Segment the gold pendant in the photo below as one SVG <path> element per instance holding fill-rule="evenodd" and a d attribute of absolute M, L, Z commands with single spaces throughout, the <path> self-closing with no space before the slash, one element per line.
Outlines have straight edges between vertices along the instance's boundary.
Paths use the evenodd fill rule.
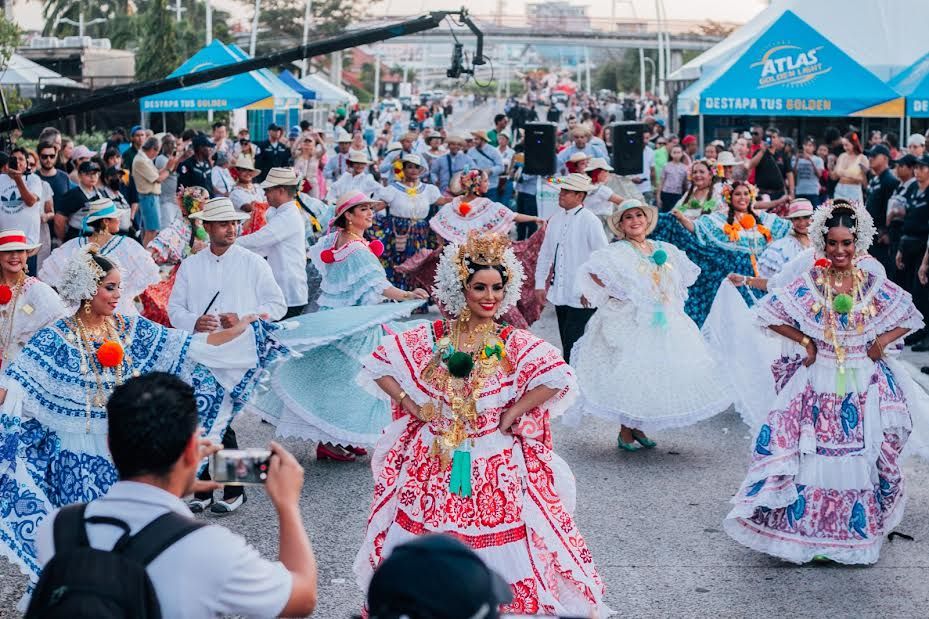
<path fill-rule="evenodd" d="M 21 309 L 21 311 L 27 315 L 31 315 L 34 311 L 34 308 L 29 304 L 24 304 Z"/>

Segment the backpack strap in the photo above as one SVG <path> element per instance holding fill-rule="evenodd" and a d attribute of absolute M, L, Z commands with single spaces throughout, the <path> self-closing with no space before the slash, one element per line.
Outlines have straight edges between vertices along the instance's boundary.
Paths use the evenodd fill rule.
<path fill-rule="evenodd" d="M 151 522 L 130 538 L 120 551 L 123 555 L 146 566 L 169 547 L 190 533 L 200 528 L 208 525 L 204 522 L 200 522 L 189 517 L 184 516 L 173 511 L 169 511 Z"/>
<path fill-rule="evenodd" d="M 81 503 L 66 506 L 60 509 L 53 522 L 53 536 L 55 552 L 57 553 L 63 550 L 90 546 L 86 531 L 84 516 L 87 504 Z"/>

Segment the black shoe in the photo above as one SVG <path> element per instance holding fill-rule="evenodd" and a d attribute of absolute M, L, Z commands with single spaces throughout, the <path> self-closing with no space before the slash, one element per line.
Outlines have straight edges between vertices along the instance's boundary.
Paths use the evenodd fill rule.
<path fill-rule="evenodd" d="M 911 350 L 914 352 L 929 352 L 929 339 L 924 339 L 924 340 L 912 346 Z"/>
<path fill-rule="evenodd" d="M 926 335 L 925 330 L 919 330 L 904 337 L 904 344 L 907 346 L 912 346 L 921 342 L 922 342 Z"/>
<path fill-rule="evenodd" d="M 195 498 L 189 501 L 188 502 L 188 506 L 192 513 L 196 514 L 203 512 L 214 503 L 214 498 L 211 496 L 207 498 Z"/>
<path fill-rule="evenodd" d="M 922 366 L 920 369 L 921 373 L 929 375 L 929 366 Z"/>
<path fill-rule="evenodd" d="M 243 505 L 247 499 L 245 494 L 241 494 L 234 498 L 224 499 L 213 504 L 210 510 L 212 513 L 221 514 L 231 513 Z"/>

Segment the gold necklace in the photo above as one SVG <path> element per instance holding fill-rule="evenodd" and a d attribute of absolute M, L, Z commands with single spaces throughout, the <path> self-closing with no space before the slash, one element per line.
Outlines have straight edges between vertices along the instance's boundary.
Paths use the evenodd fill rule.
<path fill-rule="evenodd" d="M 9 349 L 13 339 L 12 334 L 14 325 L 16 305 L 18 298 L 23 290 L 23 286 L 27 278 L 24 272 L 20 271 L 17 283 L 10 287 L 12 292 L 12 296 L 4 315 L 6 331 L 6 337 L 0 343 L 0 347 L 2 347 L 2 361 L 0 361 L 0 368 L 10 358 L 9 353 Z"/>
<path fill-rule="evenodd" d="M 110 232 L 106 231 L 99 231 L 93 233 L 88 239 L 90 243 L 95 243 L 100 249 L 104 246 L 111 240 L 113 236 Z"/>

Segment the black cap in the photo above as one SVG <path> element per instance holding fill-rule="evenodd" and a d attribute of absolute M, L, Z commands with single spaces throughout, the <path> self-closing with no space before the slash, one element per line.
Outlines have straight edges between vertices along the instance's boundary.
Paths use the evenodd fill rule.
<path fill-rule="evenodd" d="M 439 619 L 466 619 L 474 617 L 498 619 L 498 605 L 512 602 L 512 592 L 506 581 L 487 567 L 476 553 L 463 543 L 447 535 L 426 535 L 396 547 L 375 572 L 369 585 L 367 603 L 371 619 L 407 613 L 413 616 L 427 615 Z"/>
<path fill-rule="evenodd" d="M 923 155 L 917 158 L 914 165 L 919 166 L 925 166 L 929 167 L 929 154 L 924 153 Z"/>
<path fill-rule="evenodd" d="M 279 125 L 275 123 L 271 123 L 268 127 L 267 131 L 283 131 L 283 128 Z"/>
<path fill-rule="evenodd" d="M 890 159 L 890 151 L 885 145 L 881 144 L 877 144 L 870 149 L 864 152 L 869 157 L 873 157 L 878 155 L 882 155 L 886 156 Z"/>
<path fill-rule="evenodd" d="M 910 167 L 914 166 L 918 160 L 915 156 L 909 153 L 907 153 L 898 159 L 892 161 L 892 165 L 895 166 L 902 165 Z"/>
<path fill-rule="evenodd" d="M 89 160 L 81 163 L 78 167 L 78 174 L 85 174 L 93 172 L 100 172 L 101 170 L 100 166 L 96 162 Z"/>
<path fill-rule="evenodd" d="M 206 135 L 202 134 L 197 134 L 192 140 L 192 147 L 196 149 L 203 146 L 214 147 L 215 145 Z"/>

